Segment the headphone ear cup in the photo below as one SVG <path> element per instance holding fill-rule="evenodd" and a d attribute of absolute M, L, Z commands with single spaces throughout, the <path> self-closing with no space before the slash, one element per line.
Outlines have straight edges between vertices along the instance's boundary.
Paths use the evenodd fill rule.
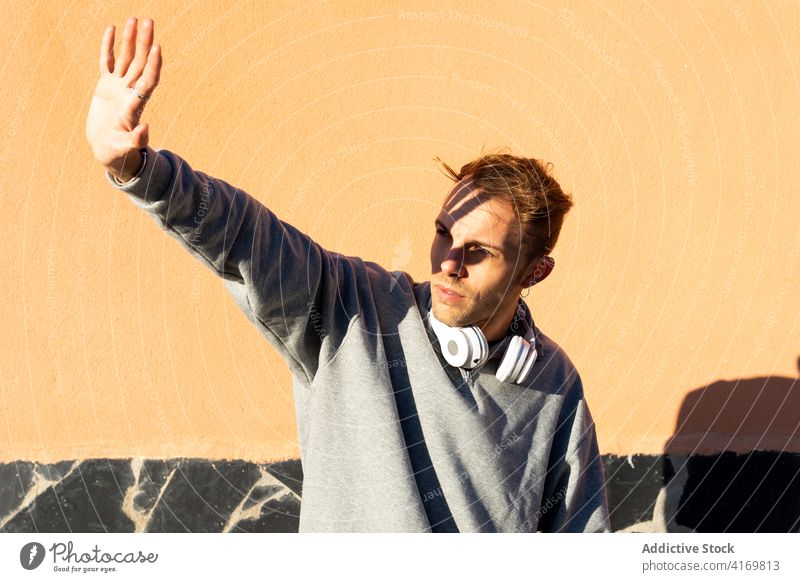
<path fill-rule="evenodd" d="M 461 330 L 455 329 L 450 329 L 440 339 L 440 344 L 444 358 L 452 366 L 457 367 L 461 367 L 470 360 L 472 349 L 470 343 L 465 335 Z"/>
<path fill-rule="evenodd" d="M 523 354 L 522 350 L 524 347 L 521 343 L 525 340 L 520 336 L 514 336 L 510 341 L 508 346 L 503 356 L 501 363 L 497 368 L 496 377 L 501 381 L 508 381 L 516 375 L 514 373 L 519 371 L 521 357 Z"/>
<path fill-rule="evenodd" d="M 480 329 L 473 327 L 461 328 L 461 330 L 470 345 L 470 352 L 469 357 L 461 367 L 469 369 L 482 364 L 488 356 L 488 343 Z"/>
<path fill-rule="evenodd" d="M 534 344 L 529 342 L 521 336 L 514 336 L 510 342 L 496 373 L 496 377 L 501 381 L 509 381 L 513 383 L 523 383 L 527 378 L 538 355 Z"/>
<path fill-rule="evenodd" d="M 516 382 L 521 384 L 525 382 L 538 356 L 537 348 L 532 343 L 530 346 L 528 355 L 516 381 Z"/>

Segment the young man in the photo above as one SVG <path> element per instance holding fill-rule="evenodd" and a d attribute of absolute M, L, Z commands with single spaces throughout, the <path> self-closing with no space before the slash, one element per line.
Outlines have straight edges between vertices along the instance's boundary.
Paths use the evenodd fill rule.
<path fill-rule="evenodd" d="M 101 77 L 87 118 L 87 136 L 97 159 L 106 167 L 108 180 L 151 216 L 190 253 L 221 277 L 243 311 L 287 362 L 292 372 L 304 478 L 300 531 L 505 532 L 542 531 L 610 531 L 603 472 L 594 427 L 579 376 L 566 354 L 536 327 L 520 292 L 544 279 L 555 265 L 549 255 L 572 202 L 537 161 L 498 154 L 483 156 L 456 172 L 444 163 L 455 183 L 436 219 L 436 232 L 431 249 L 432 281 L 415 283 L 406 272 L 389 272 L 373 262 L 328 251 L 242 191 L 190 167 L 179 155 L 147 146 L 147 127 L 138 123 L 142 107 L 157 84 L 161 65 L 160 47 L 153 45 L 153 22 L 127 23 L 119 62 L 113 56 L 113 28 L 106 29 L 101 50 Z"/>

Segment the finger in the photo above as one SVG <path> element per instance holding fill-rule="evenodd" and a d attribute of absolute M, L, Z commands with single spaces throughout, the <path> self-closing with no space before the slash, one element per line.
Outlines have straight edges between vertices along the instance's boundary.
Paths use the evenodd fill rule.
<path fill-rule="evenodd" d="M 130 134 L 130 144 L 133 148 L 138 149 L 148 146 L 149 136 L 149 124 L 144 123 L 137 126 Z"/>
<path fill-rule="evenodd" d="M 162 58 L 160 45 L 156 43 L 151 47 L 143 74 L 139 78 L 135 85 L 136 90 L 141 94 L 146 96 L 150 96 L 160 80 L 160 73 L 162 66 Z"/>
<path fill-rule="evenodd" d="M 115 69 L 114 74 L 121 77 L 124 76 L 133 57 L 134 50 L 134 46 L 137 24 L 137 18 L 131 17 L 126 23 L 121 44 L 120 58 Z"/>
<path fill-rule="evenodd" d="M 150 19 L 144 19 L 139 27 L 136 42 L 135 56 L 126 73 L 124 78 L 128 83 L 135 82 L 141 74 L 147 60 L 152 44 L 154 32 L 154 22 Z"/>
<path fill-rule="evenodd" d="M 112 73 L 114 68 L 114 56 L 113 52 L 115 28 L 114 25 L 109 25 L 105 30 L 101 44 L 100 59 L 100 67 L 101 73 Z"/>

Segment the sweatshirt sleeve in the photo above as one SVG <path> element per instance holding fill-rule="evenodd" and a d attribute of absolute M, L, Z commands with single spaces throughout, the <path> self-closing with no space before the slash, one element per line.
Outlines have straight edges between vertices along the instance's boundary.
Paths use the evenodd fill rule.
<path fill-rule="evenodd" d="M 319 367 L 335 354 L 359 310 L 356 263 L 344 256 L 327 251 L 305 234 L 278 218 L 255 198 L 223 181 L 193 169 L 179 156 L 167 150 L 154 150 L 148 146 L 145 165 L 139 176 L 121 185 L 107 172 L 106 177 L 113 187 L 125 192 L 134 204 L 146 212 L 188 252 L 222 278 L 226 287 L 247 317 L 280 353 L 291 369 L 309 384 Z"/>
<path fill-rule="evenodd" d="M 538 530 L 546 532 L 611 532 L 605 479 L 594 422 L 582 392 L 582 386 L 578 377 L 575 395 L 576 399 L 561 427 L 568 433 L 566 449 L 556 441 L 550 458 L 556 460 L 549 469 L 542 501 L 541 516 Z"/>

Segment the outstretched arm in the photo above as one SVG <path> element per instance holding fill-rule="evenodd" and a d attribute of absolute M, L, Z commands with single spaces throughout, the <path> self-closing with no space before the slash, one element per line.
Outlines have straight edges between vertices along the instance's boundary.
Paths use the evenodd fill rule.
<path fill-rule="evenodd" d="M 87 134 L 96 158 L 105 166 L 110 183 L 125 193 L 187 251 L 222 278 L 241 309 L 282 355 L 296 376 L 310 384 L 318 368 L 333 357 L 362 306 L 358 296 L 369 280 L 362 260 L 329 252 L 290 224 L 283 222 L 251 195 L 225 182 L 193 169 L 180 156 L 165 149 L 157 151 L 147 145 L 147 130 L 138 124 L 144 102 L 133 90 L 149 97 L 158 82 L 162 63 L 159 46 L 153 44 L 153 21 L 145 20 L 137 31 L 135 20 L 126 26 L 121 57 L 115 64 L 113 53 L 113 26 L 105 31 L 101 51 L 101 77 L 87 118 Z"/>

